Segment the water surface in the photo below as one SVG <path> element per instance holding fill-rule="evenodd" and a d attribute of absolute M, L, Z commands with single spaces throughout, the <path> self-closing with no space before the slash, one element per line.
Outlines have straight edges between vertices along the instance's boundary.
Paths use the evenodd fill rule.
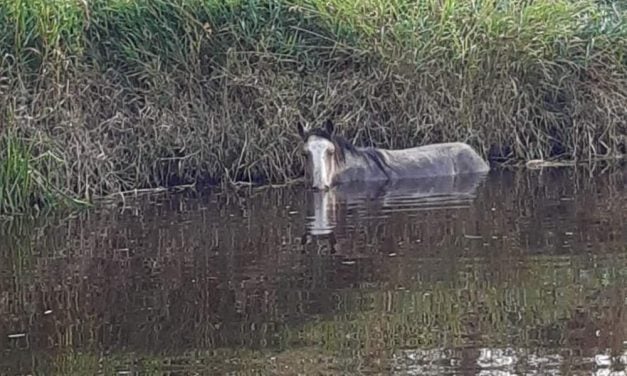
<path fill-rule="evenodd" d="M 44 224 L 18 219 L 0 225 L 0 368 L 2 374 L 244 374 L 550 375 L 626 375 L 627 194 L 624 169 L 590 173 L 568 169 L 517 172 L 495 171 L 486 177 L 438 180 L 411 185 L 352 187 L 321 194 L 298 187 L 221 194 L 154 196 L 68 218 L 49 218 Z"/>

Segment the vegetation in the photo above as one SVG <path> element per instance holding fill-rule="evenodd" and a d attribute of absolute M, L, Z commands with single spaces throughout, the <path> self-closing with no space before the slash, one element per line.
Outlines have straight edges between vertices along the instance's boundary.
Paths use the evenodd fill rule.
<path fill-rule="evenodd" d="M 285 182 L 301 174 L 293 124 L 298 120 L 315 123 L 332 116 L 343 132 L 359 143 L 391 148 L 449 140 L 465 140 L 494 161 L 555 157 L 587 160 L 624 154 L 627 112 L 627 13 L 613 3 L 588 0 L 521 1 L 389 0 L 109 0 L 85 1 L 1 0 L 0 5 L 0 136 L 5 144 L 15 137 L 25 141 L 23 161 L 29 161 L 29 171 L 40 171 L 48 190 L 24 174 L 24 164 L 16 170 L 4 160 L 0 205 L 18 210 L 31 202 L 25 195 L 37 197 L 48 192 L 86 199 L 132 189 L 195 183 L 203 184 L 232 181 Z"/>
<path fill-rule="evenodd" d="M 39 209 L 48 208 L 61 201 L 66 204 L 77 205 L 85 205 L 86 203 L 69 197 L 49 184 L 45 175 L 36 168 L 46 166 L 32 156 L 30 146 L 13 134 L 11 130 L 0 137 L 0 213 L 14 214 L 18 210 L 25 208 Z"/>
<path fill-rule="evenodd" d="M 4 183 L 0 185 L 0 210 L 5 211 L 10 210 L 15 207 L 28 206 L 31 191 L 32 193 L 35 189 L 28 151 L 21 142 L 8 134 L 0 140 L 0 180 Z"/>

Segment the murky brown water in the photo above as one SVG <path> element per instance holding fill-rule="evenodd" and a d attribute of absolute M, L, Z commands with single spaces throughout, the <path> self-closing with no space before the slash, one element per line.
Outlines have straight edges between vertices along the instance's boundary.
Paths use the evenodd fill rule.
<path fill-rule="evenodd" d="M 293 374 L 504 375 L 626 374 L 627 352 L 627 195 L 625 170 L 605 172 L 595 177 L 568 169 L 539 172 L 494 172 L 484 180 L 442 180 L 419 186 L 355 188 L 336 193 L 318 194 L 298 188 L 265 190 L 252 193 L 148 198 L 123 208 L 114 208 L 34 225 L 20 219 L 0 225 L 0 373 L 4 375 L 49 374 Z"/>

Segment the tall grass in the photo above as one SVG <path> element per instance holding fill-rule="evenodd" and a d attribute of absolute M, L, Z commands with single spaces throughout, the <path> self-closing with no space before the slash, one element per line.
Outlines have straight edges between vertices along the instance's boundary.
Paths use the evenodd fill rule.
<path fill-rule="evenodd" d="M 90 198 L 129 189 L 238 180 L 284 182 L 299 175 L 302 168 L 293 124 L 298 120 L 315 123 L 332 116 L 346 135 L 358 143 L 391 148 L 453 140 L 467 141 L 492 161 L 511 161 L 550 157 L 588 160 L 625 154 L 627 126 L 627 11 L 612 3 L 589 0 L 496 1 L 422 0 L 267 0 L 112 0 L 84 1 L 3 0 L 0 4 L 0 120 L 3 134 L 8 128 L 19 130 L 33 146 L 33 155 L 52 155 L 56 161 L 45 169 L 46 179 L 58 190 L 81 198 Z"/>
<path fill-rule="evenodd" d="M 50 170 L 49 164 L 45 163 L 48 156 L 44 155 L 37 157 L 32 156 L 33 145 L 28 143 L 10 130 L 0 138 L 0 214 L 8 215 L 22 214 L 26 211 L 47 209 L 62 202 L 66 206 L 80 206 L 87 205 L 87 203 L 69 196 L 50 184 L 46 176 L 46 171 Z"/>
<path fill-rule="evenodd" d="M 31 161 L 30 150 L 15 135 L 9 133 L 0 142 L 0 212 L 13 212 L 22 208 L 32 206 L 34 202 L 38 189 L 37 182 L 34 176 Z"/>

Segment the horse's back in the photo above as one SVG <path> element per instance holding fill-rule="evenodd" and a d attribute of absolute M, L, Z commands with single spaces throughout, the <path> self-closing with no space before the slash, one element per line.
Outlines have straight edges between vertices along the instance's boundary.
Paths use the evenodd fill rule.
<path fill-rule="evenodd" d="M 481 173 L 489 171 L 489 166 L 473 148 L 466 143 L 458 142 L 450 142 L 448 143 L 438 143 L 404 149 L 392 150 L 385 150 L 384 152 L 392 171 L 397 171 L 397 175 L 402 178 L 411 177 L 440 176 L 474 173 Z"/>

